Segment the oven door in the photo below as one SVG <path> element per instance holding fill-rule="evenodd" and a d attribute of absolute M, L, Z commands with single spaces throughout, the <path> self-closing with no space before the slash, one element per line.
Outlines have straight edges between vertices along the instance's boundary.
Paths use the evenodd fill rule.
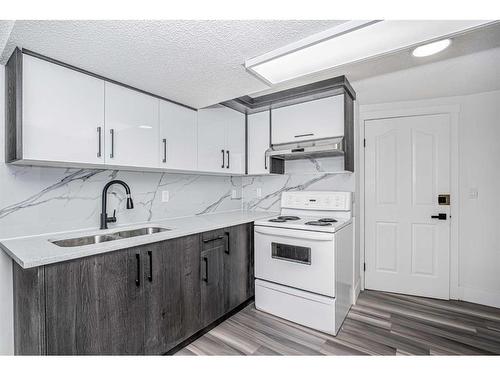
<path fill-rule="evenodd" d="M 255 278 L 268 281 L 331 297 L 335 297 L 334 256 L 334 234 L 272 227 L 255 226 Z"/>

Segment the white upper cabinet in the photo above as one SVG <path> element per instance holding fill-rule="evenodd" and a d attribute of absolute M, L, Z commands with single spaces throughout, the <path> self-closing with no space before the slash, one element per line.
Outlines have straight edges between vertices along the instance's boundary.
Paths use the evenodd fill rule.
<path fill-rule="evenodd" d="M 159 99 L 118 85 L 105 82 L 105 113 L 106 135 L 106 164 L 120 166 L 135 167 L 158 168 L 160 164 L 160 160 L 158 143 L 159 137 Z"/>
<path fill-rule="evenodd" d="M 272 110 L 272 133 L 271 140 L 273 145 L 318 139 L 344 136 L 344 94 L 334 96 L 315 100 L 279 108 Z"/>
<path fill-rule="evenodd" d="M 226 125 L 223 119 L 223 108 L 217 107 L 215 108 L 206 108 L 198 110 L 198 170 L 206 172 L 223 172 L 225 167 L 225 131 Z"/>
<path fill-rule="evenodd" d="M 23 55 L 22 90 L 22 137 L 23 151 L 22 158 L 26 160 L 96 164 L 104 164 L 104 81 L 46 61 L 27 55 Z"/>
<path fill-rule="evenodd" d="M 270 110 L 266 111 L 248 115 L 248 134 L 248 174 L 269 174 L 269 162 L 264 154 L 270 145 Z"/>
<path fill-rule="evenodd" d="M 216 106 L 202 109 L 198 111 L 198 170 L 205 172 L 211 172 L 245 174 L 245 115 L 223 106 Z"/>
<path fill-rule="evenodd" d="M 160 137 L 159 141 L 160 153 L 160 166 L 168 169 L 189 170 L 197 170 L 197 112 L 195 111 L 166 101 L 160 100 L 159 116 L 160 126 Z"/>
<path fill-rule="evenodd" d="M 225 115 L 226 119 L 226 164 L 226 170 L 231 173 L 240 174 L 245 174 L 245 114 L 239 112 L 228 108 Z"/>

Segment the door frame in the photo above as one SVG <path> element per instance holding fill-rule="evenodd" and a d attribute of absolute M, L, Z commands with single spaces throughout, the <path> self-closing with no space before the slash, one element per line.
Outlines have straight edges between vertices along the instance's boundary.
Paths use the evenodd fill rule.
<path fill-rule="evenodd" d="M 459 244 L 458 240 L 459 226 L 459 157 L 458 126 L 460 110 L 460 104 L 439 103 L 435 100 L 399 102 L 369 105 L 359 105 L 359 128 L 360 132 L 358 148 L 359 152 L 359 201 L 360 233 L 360 263 L 361 289 L 365 290 L 365 277 L 364 268 L 366 247 L 365 242 L 365 150 L 364 146 L 365 132 L 365 122 L 371 120 L 415 116 L 446 114 L 450 116 L 450 192 L 451 196 L 450 211 L 451 222 L 450 227 L 450 270 L 449 291 L 450 299 L 461 299 L 462 295 L 459 286 Z"/>

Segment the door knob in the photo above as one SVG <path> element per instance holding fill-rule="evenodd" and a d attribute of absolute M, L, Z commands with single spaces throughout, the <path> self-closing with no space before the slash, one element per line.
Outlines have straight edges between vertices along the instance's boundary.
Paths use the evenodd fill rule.
<path fill-rule="evenodd" d="M 431 218 L 441 220 L 446 220 L 447 218 L 447 214 L 445 213 L 440 213 L 437 215 L 432 215 Z"/>

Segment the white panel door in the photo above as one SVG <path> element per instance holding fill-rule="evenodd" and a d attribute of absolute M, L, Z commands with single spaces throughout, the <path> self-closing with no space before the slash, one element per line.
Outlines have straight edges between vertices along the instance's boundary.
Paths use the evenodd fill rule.
<path fill-rule="evenodd" d="M 239 112 L 228 108 L 227 107 L 224 114 L 226 125 L 226 147 L 225 145 L 226 153 L 226 171 L 235 174 L 245 174 L 245 114 Z"/>
<path fill-rule="evenodd" d="M 248 115 L 248 174 L 268 174 L 269 172 L 268 158 L 266 158 L 265 153 L 270 145 L 270 111 L 266 111 Z"/>
<path fill-rule="evenodd" d="M 28 55 L 23 55 L 23 158 L 29 160 L 40 160 L 77 163 L 103 164 L 105 159 L 103 147 L 104 133 L 104 81 Z"/>
<path fill-rule="evenodd" d="M 225 139 L 226 125 L 223 107 L 211 107 L 198 110 L 198 170 L 208 172 L 226 172 L 226 158 Z"/>
<path fill-rule="evenodd" d="M 159 144 L 160 150 L 160 165 L 168 169 L 191 170 L 196 170 L 197 166 L 197 112 L 193 110 L 165 101 L 160 100 L 159 107 L 160 105 L 160 140 Z"/>
<path fill-rule="evenodd" d="M 105 113 L 106 135 L 106 164 L 121 166 L 146 167 L 160 167 L 158 142 L 159 138 L 159 99 L 124 87 L 106 82 L 105 87 Z"/>
<path fill-rule="evenodd" d="M 365 153 L 365 247 L 366 269 L 365 280 L 366 288 L 408 294 L 447 299 L 449 295 L 449 265 L 450 229 L 449 206 L 438 205 L 438 195 L 450 193 L 450 120 L 448 114 L 394 118 L 365 121 L 366 148 Z M 431 218 L 439 213 L 446 213 L 446 220 Z"/>
<path fill-rule="evenodd" d="M 271 138 L 272 144 L 278 144 L 302 141 L 307 140 L 344 136 L 344 96 L 343 94 L 298 104 L 274 109 L 271 111 L 272 119 L 272 134 Z"/>

